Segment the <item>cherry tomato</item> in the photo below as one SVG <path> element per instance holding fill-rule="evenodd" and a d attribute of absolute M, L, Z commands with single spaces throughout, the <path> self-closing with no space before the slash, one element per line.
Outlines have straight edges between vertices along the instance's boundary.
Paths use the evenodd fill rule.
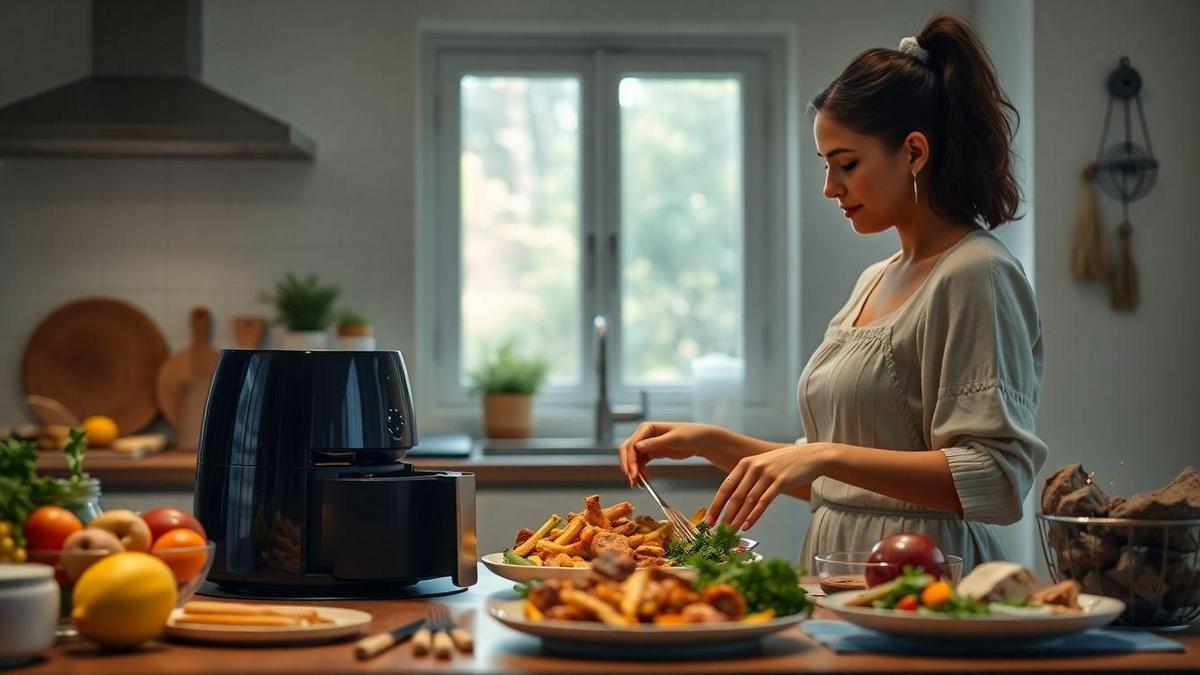
<path fill-rule="evenodd" d="M 915 611 L 920 605 L 916 594 L 905 595 L 897 604 L 896 607 L 897 610 L 908 611 Z"/>

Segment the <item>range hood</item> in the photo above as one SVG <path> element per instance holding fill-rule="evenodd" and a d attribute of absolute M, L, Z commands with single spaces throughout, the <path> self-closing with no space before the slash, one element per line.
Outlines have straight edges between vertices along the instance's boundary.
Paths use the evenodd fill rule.
<path fill-rule="evenodd" d="M 202 9 L 198 0 L 93 0 L 93 72 L 86 77 L 0 108 L 0 156 L 229 158 L 310 159 L 316 154 L 313 141 L 288 123 L 261 112 L 200 82 Z"/>

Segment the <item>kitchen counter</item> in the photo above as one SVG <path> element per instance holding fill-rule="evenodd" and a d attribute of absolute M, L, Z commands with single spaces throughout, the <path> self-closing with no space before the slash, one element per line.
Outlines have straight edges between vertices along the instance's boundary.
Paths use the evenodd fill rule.
<path fill-rule="evenodd" d="M 798 671 L 879 673 L 914 672 L 1103 672 L 1181 672 L 1200 668 L 1200 626 L 1168 636 L 1187 644 L 1187 653 L 1155 653 L 1053 658 L 956 658 L 879 655 L 839 655 L 811 641 L 798 627 L 764 639 L 760 653 L 736 658 L 686 661 L 629 661 L 568 658 L 543 654 L 538 639 L 509 629 L 482 613 L 487 596 L 511 590 L 511 583 L 480 567 L 480 583 L 466 592 L 435 600 L 449 606 L 461 624 L 475 635 L 476 649 L 473 655 L 456 654 L 449 663 L 412 655 L 409 645 L 400 645 L 367 662 L 354 660 L 351 640 L 321 645 L 285 648 L 215 647 L 156 640 L 131 653 L 103 653 L 86 641 L 76 640 L 53 646 L 42 661 L 14 671 L 25 673 L 191 673 L 224 671 L 287 672 L 406 672 L 435 670 L 441 672 L 617 672 L 638 673 L 727 672 L 794 672 Z M 424 616 L 430 600 L 382 600 L 326 603 L 365 610 L 375 616 L 368 632 L 389 630 Z M 817 618 L 828 618 L 818 609 Z"/>
<path fill-rule="evenodd" d="M 470 457 L 455 458 L 433 457 L 415 457 L 410 460 L 418 469 L 475 472 L 477 486 L 487 487 L 556 486 L 591 486 L 600 487 L 626 485 L 615 455 L 510 455 L 482 456 L 476 449 Z M 179 450 L 169 450 L 137 460 L 113 451 L 89 450 L 84 461 L 85 471 L 100 480 L 104 490 L 150 488 L 158 490 L 171 489 L 191 490 L 194 486 L 196 454 Z M 698 457 L 682 461 L 664 462 L 654 467 L 655 479 L 716 485 L 723 476 L 721 471 Z M 66 459 L 59 453 L 39 453 L 39 470 L 58 476 L 67 476 Z"/>

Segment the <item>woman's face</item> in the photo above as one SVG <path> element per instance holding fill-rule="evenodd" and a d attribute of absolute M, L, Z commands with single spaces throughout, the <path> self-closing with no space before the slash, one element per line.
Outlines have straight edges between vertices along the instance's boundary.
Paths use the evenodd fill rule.
<path fill-rule="evenodd" d="M 826 174 L 823 193 L 827 198 L 836 199 L 855 231 L 862 235 L 886 231 L 899 221 L 911 218 L 915 210 L 912 170 L 919 171 L 924 162 L 912 163 L 908 139 L 895 151 L 888 150 L 880 139 L 857 133 L 819 112 L 815 115 L 814 132 L 818 154 L 825 160 Z"/>

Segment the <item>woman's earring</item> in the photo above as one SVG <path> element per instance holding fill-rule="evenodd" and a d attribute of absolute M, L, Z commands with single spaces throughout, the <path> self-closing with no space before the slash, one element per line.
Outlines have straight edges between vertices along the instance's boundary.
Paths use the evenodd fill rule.
<path fill-rule="evenodd" d="M 914 204 L 919 203 L 918 196 L 917 177 L 917 173 L 913 171 L 913 186 L 914 200 Z"/>

